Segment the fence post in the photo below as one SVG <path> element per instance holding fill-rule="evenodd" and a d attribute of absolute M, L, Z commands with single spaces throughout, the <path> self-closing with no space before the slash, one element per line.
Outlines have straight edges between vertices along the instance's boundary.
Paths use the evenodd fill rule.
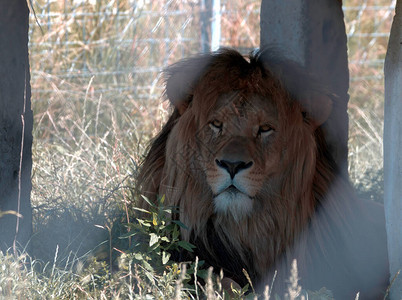
<path fill-rule="evenodd" d="M 402 192 L 402 89 L 401 85 L 402 81 L 402 0 L 398 0 L 395 9 L 396 13 L 394 17 L 389 40 L 384 69 L 385 81 L 385 101 L 384 124 L 384 200 L 388 242 L 388 247 L 391 281 L 399 270 L 401 272 L 391 287 L 390 296 L 391 299 L 402 299 Z"/>
<path fill-rule="evenodd" d="M 212 8 L 213 12 L 212 11 L 211 30 L 212 31 L 211 38 L 211 51 L 214 51 L 219 49 L 221 36 L 221 23 L 220 0 L 213 0 L 213 4 Z"/>
<path fill-rule="evenodd" d="M 0 1 L 0 251 L 6 251 L 10 247 L 22 249 L 27 245 L 32 233 L 32 211 L 30 199 L 31 187 L 33 114 L 31 108 L 30 70 L 28 56 L 29 9 L 26 0 L 14 0 L 12 1 Z"/>
<path fill-rule="evenodd" d="M 218 49 L 220 44 L 221 34 L 221 19 L 220 4 L 220 0 L 200 0 L 201 15 L 201 52 L 205 53 L 210 51 L 214 51 Z"/>
<path fill-rule="evenodd" d="M 300 63 L 313 73 L 337 95 L 330 118 L 323 126 L 326 133 L 326 139 L 333 156 L 345 175 L 347 174 L 348 136 L 348 125 L 349 121 L 347 111 L 349 80 L 347 49 L 347 41 L 341 1 L 335 0 L 302 0 L 298 1 L 282 0 L 263 0 L 261 8 L 261 42 L 261 47 L 272 46 L 278 47 L 292 58 Z"/>
<path fill-rule="evenodd" d="M 210 51 L 210 43 L 211 31 L 210 24 L 212 17 L 212 0 L 200 0 L 200 9 L 201 36 L 201 52 L 205 53 Z"/>

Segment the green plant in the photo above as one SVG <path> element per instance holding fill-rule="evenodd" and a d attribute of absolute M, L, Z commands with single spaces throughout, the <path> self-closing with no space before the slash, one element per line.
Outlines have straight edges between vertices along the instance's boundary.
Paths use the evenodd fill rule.
<path fill-rule="evenodd" d="M 174 208 L 164 206 L 165 196 L 160 197 L 157 204 L 151 203 L 146 197 L 142 196 L 150 206 L 149 210 L 138 208 L 133 209 L 149 217 L 147 218 L 136 218 L 137 223 L 128 223 L 128 233 L 121 238 L 131 238 L 133 242 L 132 248 L 136 253 L 135 258 L 138 262 L 142 262 L 149 270 L 164 268 L 170 262 L 171 252 L 183 249 L 192 253 L 195 246 L 187 242 L 180 240 L 180 228 L 187 228 L 184 224 L 177 220 L 171 220 L 170 216 L 175 213 Z M 151 260 L 154 267 L 149 264 Z"/>

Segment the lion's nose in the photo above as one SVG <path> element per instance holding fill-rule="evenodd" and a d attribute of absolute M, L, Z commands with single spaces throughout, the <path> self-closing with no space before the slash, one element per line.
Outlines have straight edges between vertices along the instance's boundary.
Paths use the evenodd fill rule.
<path fill-rule="evenodd" d="M 215 161 L 217 165 L 221 168 L 225 169 L 230 175 L 231 179 L 233 179 L 238 172 L 242 170 L 250 168 L 253 164 L 253 162 L 251 161 L 247 163 L 242 161 L 235 161 L 235 162 L 224 160 L 220 160 L 216 159 Z"/>

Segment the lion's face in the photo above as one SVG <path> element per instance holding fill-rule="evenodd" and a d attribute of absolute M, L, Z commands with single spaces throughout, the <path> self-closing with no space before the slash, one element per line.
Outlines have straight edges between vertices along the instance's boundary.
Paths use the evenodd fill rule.
<path fill-rule="evenodd" d="M 282 145 L 280 137 L 280 126 L 278 118 L 278 109 L 273 101 L 265 96 L 239 91 L 233 91 L 218 97 L 215 105 L 207 119 L 198 136 L 201 143 L 198 143 L 200 169 L 204 172 L 205 179 L 212 192 L 214 211 L 219 214 L 230 215 L 237 221 L 246 216 L 251 215 L 252 211 L 260 206 L 258 202 L 266 191 L 267 184 L 281 166 L 281 151 Z"/>
<path fill-rule="evenodd" d="M 312 183 L 315 167 L 315 142 L 314 133 L 316 126 L 322 123 L 328 115 L 325 104 L 314 106 L 310 103 L 325 103 L 330 101 L 316 101 L 318 92 L 302 80 L 303 76 L 290 66 L 278 69 L 274 62 L 271 67 L 264 64 L 270 60 L 256 58 L 246 59 L 234 51 L 225 51 L 216 55 L 201 56 L 180 62 L 167 70 L 166 96 L 176 109 L 155 145 L 160 148 L 150 152 L 155 154 L 154 166 L 161 169 L 156 180 L 157 194 L 166 196 L 171 204 L 180 208 L 180 219 L 196 231 L 201 230 L 209 217 L 220 216 L 230 223 L 233 219 L 238 225 L 244 220 L 248 221 L 258 215 L 263 214 L 272 227 L 277 225 L 279 221 L 285 224 L 296 209 L 310 211 L 302 215 L 305 221 L 312 210 L 312 203 L 300 204 L 301 198 L 291 196 L 301 194 L 310 195 L 311 191 L 306 188 L 305 182 Z"/>

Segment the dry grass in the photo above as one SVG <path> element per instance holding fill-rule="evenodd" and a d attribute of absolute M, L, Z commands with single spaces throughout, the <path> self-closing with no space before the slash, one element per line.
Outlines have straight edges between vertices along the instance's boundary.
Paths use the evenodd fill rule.
<path fill-rule="evenodd" d="M 383 202 L 383 150 L 382 137 L 383 133 L 384 101 L 383 67 L 388 41 L 388 36 L 390 29 L 394 10 L 386 8 L 395 7 L 396 1 L 376 1 L 372 0 L 363 2 L 354 0 L 343 3 L 350 8 L 345 10 L 345 16 L 346 30 L 348 34 L 349 66 L 351 79 L 349 92 L 350 96 L 349 109 L 350 124 L 349 137 L 349 173 L 352 181 L 358 190 L 360 196 L 379 202 Z"/>
<path fill-rule="evenodd" d="M 197 53 L 200 49 L 199 26 L 201 11 L 196 1 L 161 0 L 157 1 L 105 0 L 89 1 L 35 0 L 34 6 L 41 28 L 31 18 L 30 48 L 32 99 L 35 121 L 33 153 L 33 186 L 32 197 L 35 235 L 32 240 L 36 261 L 24 255 L 17 259 L 1 255 L 0 294 L 5 299 L 136 299 L 147 294 L 160 298 L 192 298 L 187 285 L 176 286 L 184 281 L 173 269 L 161 274 L 146 273 L 138 266 L 134 269 L 129 262 L 121 272 L 114 273 L 110 266 L 116 261 L 101 262 L 88 259 L 90 251 L 100 258 L 115 259 L 119 252 L 129 247 L 117 238 L 127 230 L 120 223 L 127 223 L 134 196 L 132 188 L 134 176 L 149 139 L 157 133 L 166 119 L 169 109 L 166 102 L 161 101 L 162 84 L 160 69 L 181 58 Z M 351 78 L 349 111 L 350 119 L 349 170 L 352 179 L 364 197 L 381 199 L 382 191 L 383 62 L 385 56 L 392 11 L 385 8 L 373 10 L 370 6 L 389 5 L 389 0 L 368 0 L 365 7 L 357 0 L 344 1 L 344 6 L 353 8 L 344 11 L 347 28 Z M 252 48 L 259 45 L 259 1 L 222 1 L 224 9 L 222 16 L 222 45 L 241 48 Z M 210 280 L 207 285 L 191 291 L 193 295 L 215 299 L 224 299 L 218 283 L 213 287 Z M 302 295 L 296 282 L 289 292 L 290 300 Z M 238 299 L 244 297 L 240 290 Z M 309 299 L 316 296 L 312 292 Z"/>

